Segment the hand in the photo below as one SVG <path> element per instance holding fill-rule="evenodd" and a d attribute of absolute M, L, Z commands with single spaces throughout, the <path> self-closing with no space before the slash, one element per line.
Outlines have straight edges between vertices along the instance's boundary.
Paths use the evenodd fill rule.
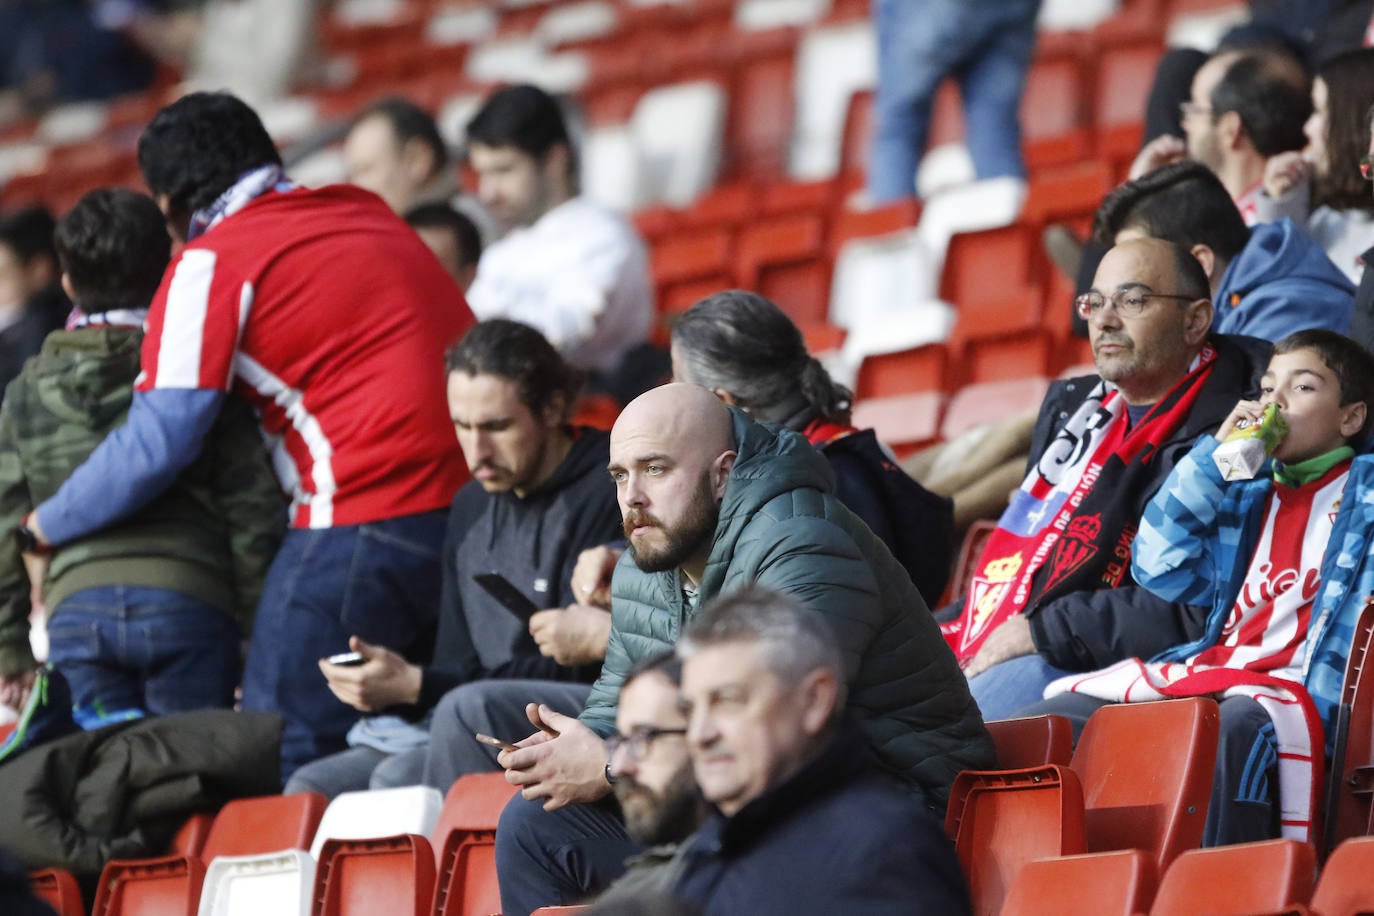
<path fill-rule="evenodd" d="M 965 676 L 970 679 L 991 667 L 1014 658 L 1034 654 L 1036 650 L 1032 639 L 1028 621 L 1024 615 L 1017 614 L 1006 621 L 990 634 L 974 657 L 968 662 L 964 669 Z"/>
<path fill-rule="evenodd" d="M 1270 198 L 1277 199 L 1287 194 L 1297 185 L 1308 180 L 1312 168 L 1299 151 L 1289 151 L 1270 157 L 1266 162 L 1263 180 L 1263 188 Z"/>
<path fill-rule="evenodd" d="M 1133 180 L 1164 166 L 1184 159 L 1187 155 L 1186 141 L 1178 137 L 1166 134 L 1157 137 L 1143 147 L 1131 164 L 1128 177 Z"/>
<path fill-rule="evenodd" d="M 1264 407 L 1260 402 L 1249 400 L 1240 400 L 1214 436 L 1219 442 L 1224 441 L 1230 433 L 1234 431 L 1242 420 L 1249 424 L 1258 423 L 1263 417 Z"/>
<path fill-rule="evenodd" d="M 574 604 L 565 609 L 553 609 L 538 612 L 530 618 L 529 631 L 544 656 L 552 658 L 560 665 L 571 666 L 604 661 L 611 627 L 611 615 L 609 611 L 589 605 Z"/>
<path fill-rule="evenodd" d="M 521 788 L 522 796 L 527 799 L 545 799 L 544 810 L 552 811 L 573 803 L 592 802 L 610 793 L 610 787 L 605 778 L 605 767 L 608 757 L 604 741 L 589 728 L 576 719 L 560 714 L 541 704 L 531 704 L 526 709 L 530 722 L 542 730 L 519 743 L 519 751 L 502 751 L 496 760 L 506 771 L 507 781 Z M 557 732 L 556 737 L 550 737 L 549 731 Z"/>
<path fill-rule="evenodd" d="M 623 549 L 614 549 L 604 545 L 584 550 L 579 554 L 571 579 L 571 586 L 575 600 L 581 603 L 609 609 L 611 602 L 610 587 L 613 571 L 623 553 Z"/>
<path fill-rule="evenodd" d="M 35 538 L 40 545 L 51 546 L 39 522 L 36 510 L 32 510 L 22 519 L 22 524 L 30 530 L 34 534 Z"/>
<path fill-rule="evenodd" d="M 43 587 L 50 562 L 50 555 L 25 552 L 21 556 L 30 584 L 30 593 L 31 609 L 41 615 L 46 614 L 43 598 Z"/>
<path fill-rule="evenodd" d="M 325 659 L 320 659 L 318 664 L 327 681 L 330 690 L 341 701 L 363 712 L 370 712 L 394 705 L 416 702 L 419 698 L 422 674 L 420 668 L 389 649 L 367 643 L 354 635 L 349 642 L 350 649 L 364 656 L 365 663 L 355 666 L 332 665 Z"/>
<path fill-rule="evenodd" d="M 6 676 L 0 676 L 0 705 L 8 706 L 17 712 L 23 709 L 36 678 L 36 669 L 21 674 Z"/>

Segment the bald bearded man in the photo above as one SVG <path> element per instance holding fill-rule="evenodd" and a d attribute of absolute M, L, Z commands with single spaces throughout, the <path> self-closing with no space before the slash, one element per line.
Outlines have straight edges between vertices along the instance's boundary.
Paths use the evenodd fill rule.
<path fill-rule="evenodd" d="M 505 914 L 526 914 L 540 906 L 575 902 L 604 887 L 636 848 L 626 835 L 610 795 L 604 738 L 613 732 L 620 685 L 633 664 L 673 646 L 688 620 L 711 598 L 753 582 L 793 596 L 826 617 L 841 651 L 849 707 L 861 723 L 867 742 L 853 751 L 870 755 L 940 817 L 957 771 L 994 765 L 993 746 L 953 656 L 905 570 L 877 537 L 833 496 L 833 477 L 824 458 L 797 433 L 757 423 L 698 386 L 675 384 L 652 390 L 630 404 L 617 421 L 611 435 L 610 464 L 629 546 L 612 581 L 612 627 L 605 664 L 579 719 L 562 716 L 543 706 L 531 706 L 527 714 L 540 730 L 498 760 L 522 791 L 504 811 L 497 836 L 497 859 Z"/>

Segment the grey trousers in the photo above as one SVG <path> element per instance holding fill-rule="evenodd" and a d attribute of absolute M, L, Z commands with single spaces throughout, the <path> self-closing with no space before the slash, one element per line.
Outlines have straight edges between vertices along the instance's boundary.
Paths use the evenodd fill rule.
<path fill-rule="evenodd" d="M 395 754 L 391 754 L 365 746 L 358 746 L 324 757 L 298 768 L 286 783 L 284 794 L 315 791 L 331 800 L 343 792 L 408 786 L 421 784 L 426 751 L 423 746 Z"/>
<path fill-rule="evenodd" d="M 541 703 L 561 713 L 575 717 L 584 707 L 590 688 L 587 684 L 538 680 L 482 680 L 460 686 L 446 693 L 436 707 L 431 723 L 431 737 L 423 767 L 422 782 L 445 792 L 463 774 L 499 770 L 496 757 L 500 750 L 476 741 L 473 734 L 482 733 L 512 743 L 529 736 L 534 730 L 525 713 L 526 703 Z"/>

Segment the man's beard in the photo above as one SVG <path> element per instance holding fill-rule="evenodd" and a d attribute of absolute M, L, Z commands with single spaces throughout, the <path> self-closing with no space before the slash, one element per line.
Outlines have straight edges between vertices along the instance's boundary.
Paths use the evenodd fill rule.
<path fill-rule="evenodd" d="M 621 805 L 627 831 L 631 838 L 642 845 L 651 846 L 680 842 L 697 829 L 704 813 L 704 805 L 694 780 L 691 764 L 688 760 L 673 776 L 661 794 L 654 792 L 627 775 L 621 775 L 614 785 L 614 792 Z"/>
<path fill-rule="evenodd" d="M 702 476 L 701 484 L 683 520 L 676 526 L 669 528 L 653 515 L 633 509 L 624 517 L 623 526 L 632 558 L 641 571 L 652 573 L 667 571 L 677 567 L 711 543 L 719 520 L 719 505 L 714 501 L 709 482 L 709 472 Z M 663 534 L 666 543 L 661 547 L 638 548 L 631 534 L 636 527 L 646 524 L 653 525 Z"/>

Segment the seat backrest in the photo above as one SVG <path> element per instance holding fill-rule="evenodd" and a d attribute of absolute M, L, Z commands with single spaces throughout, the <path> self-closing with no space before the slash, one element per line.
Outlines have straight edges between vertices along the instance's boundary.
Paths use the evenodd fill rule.
<path fill-rule="evenodd" d="M 311 908 L 315 871 L 315 861 L 302 849 L 288 849 L 268 854 L 239 856 L 219 856 L 208 864 L 200 902 L 199 916 L 308 916 Z"/>
<path fill-rule="evenodd" d="M 43 869 L 29 872 L 30 885 L 35 895 L 49 905 L 58 916 L 85 916 L 85 908 L 79 887 L 73 874 L 65 869 Z"/>
<path fill-rule="evenodd" d="M 145 860 L 113 860 L 107 863 L 101 874 L 92 916 L 192 916 L 196 911 L 206 870 L 198 857 L 170 856 L 165 858 Z"/>
<path fill-rule="evenodd" d="M 313 857 L 319 862 L 322 847 L 328 839 L 360 839 L 393 836 L 399 834 L 415 834 L 427 837 L 431 835 L 442 806 L 442 797 L 437 789 L 424 786 L 342 793 L 331 802 L 321 819 L 310 850 Z"/>
<path fill-rule="evenodd" d="M 952 785 L 945 830 L 954 838 L 957 853 L 970 888 L 975 914 L 998 914 L 1006 893 L 1023 865 L 1034 859 L 1085 852 L 1082 791 L 1076 774 L 1065 767 L 1052 765 L 1015 770 L 961 772 Z"/>
<path fill-rule="evenodd" d="M 1151 916 L 1179 916 L 1202 913 L 1224 916 L 1280 912 L 1292 904 L 1305 904 L 1311 894 L 1316 862 L 1313 846 L 1290 838 L 1185 851 L 1169 867 L 1163 876 L 1151 911 Z"/>
<path fill-rule="evenodd" d="M 1092 714 L 1082 733 L 1070 765 L 1081 779 L 1085 804 L 1088 852 L 1140 848 L 1152 854 L 1161 873 L 1180 852 L 1199 846 L 1207 813 L 1217 749 L 1219 717 L 1216 701 L 1209 698 L 1186 698 L 1156 702 L 1109 704 Z"/>
<path fill-rule="evenodd" d="M 1139 849 L 1040 859 L 1024 865 L 1013 882 L 1001 912 L 1002 916 L 1038 916 L 1049 912 L 1059 916 L 1131 916 L 1146 910 L 1154 894 L 1157 881 L 1153 859 Z"/>
<path fill-rule="evenodd" d="M 245 856 L 291 849 L 308 849 L 316 833 L 328 801 L 322 794 L 310 792 L 296 794 L 240 799 L 229 802 L 215 818 L 201 855 L 203 861 L 208 862 L 219 856 Z"/>
<path fill-rule="evenodd" d="M 1374 882 L 1369 879 L 1374 873 L 1374 836 L 1347 839 L 1331 852 L 1322 870 L 1311 900 L 1312 911 L 1323 916 L 1351 916 L 1374 912 Z"/>
<path fill-rule="evenodd" d="M 449 789 L 437 822 L 431 834 L 435 851 L 442 851 L 451 832 L 458 831 L 468 833 L 489 832 L 494 834 L 502 811 L 517 789 L 506 781 L 504 772 L 471 773 L 460 777 Z"/>
<path fill-rule="evenodd" d="M 312 910 L 313 916 L 423 916 L 428 912 L 434 889 L 435 876 L 434 853 L 427 839 L 419 835 L 406 834 L 392 837 L 353 840 L 331 839 L 323 845 L 315 877 Z"/>
<path fill-rule="evenodd" d="M 963 386 L 951 399 L 941 429 L 942 439 L 951 440 L 979 425 L 1009 419 L 1038 409 L 1050 384 L 1047 378 L 1025 378 L 1017 380 L 982 382 Z"/>
<path fill-rule="evenodd" d="M 1328 781 L 1323 849 L 1328 853 L 1347 838 L 1374 832 L 1374 736 L 1374 664 L 1370 664 L 1370 649 L 1374 642 L 1374 598 L 1365 604 L 1357 621 L 1348 657 L 1340 702 L 1336 717 L 1334 748 L 1331 764 L 1332 776 Z"/>
<path fill-rule="evenodd" d="M 1066 717 L 1058 715 L 1037 716 L 989 721 L 985 723 L 995 745 L 999 766 L 1008 769 L 1026 768 L 1051 764 L 1067 766 L 1072 756 L 1073 746 L 1072 725 Z"/>
<path fill-rule="evenodd" d="M 190 815 L 182 824 L 169 842 L 166 854 L 186 856 L 201 857 L 213 823 L 215 815 L 210 813 L 198 812 Z"/>
<path fill-rule="evenodd" d="M 638 158 L 635 207 L 662 202 L 677 207 L 687 206 L 715 184 L 723 155 L 723 137 L 727 102 L 724 88 L 710 79 L 655 87 L 640 98 L 631 120 L 630 127 Z"/>

